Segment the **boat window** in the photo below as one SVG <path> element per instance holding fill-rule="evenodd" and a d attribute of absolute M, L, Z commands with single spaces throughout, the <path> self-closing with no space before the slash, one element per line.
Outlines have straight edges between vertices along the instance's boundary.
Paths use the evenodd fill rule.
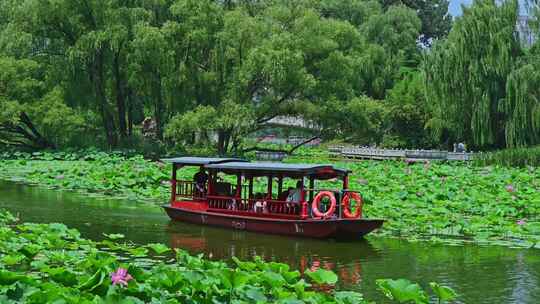
<path fill-rule="evenodd" d="M 220 196 L 231 196 L 233 195 L 232 188 L 231 184 L 227 182 L 216 182 L 213 189 L 214 189 L 214 194 Z"/>

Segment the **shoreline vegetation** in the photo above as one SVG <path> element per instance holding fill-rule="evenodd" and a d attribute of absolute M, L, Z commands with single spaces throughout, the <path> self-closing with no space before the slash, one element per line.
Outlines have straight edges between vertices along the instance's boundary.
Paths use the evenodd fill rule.
<path fill-rule="evenodd" d="M 318 269 L 302 273 L 290 269 L 288 265 L 271 261 L 267 262 L 256 256 L 252 261 L 243 261 L 233 258 L 234 264 L 230 266 L 223 262 L 206 260 L 202 255 L 193 256 L 180 249 L 173 249 L 158 243 L 137 246 L 123 240 L 124 236 L 120 234 L 105 235 L 106 239 L 98 242 L 82 238 L 77 230 L 58 223 L 43 224 L 19 223 L 17 218 L 6 212 L 0 212 L 0 303 L 122 303 L 126 304 L 147 303 L 334 303 L 342 304 L 368 303 L 359 292 L 335 290 L 338 277 L 330 270 Z M 397 302 L 429 303 L 428 294 L 418 284 L 402 279 L 379 279 L 376 284 L 386 297 Z M 429 284 L 433 297 L 440 303 L 452 300 L 458 296 L 452 289 L 433 282 Z"/>
<path fill-rule="evenodd" d="M 473 243 L 481 245 L 497 245 L 539 248 L 540 236 L 540 171 L 536 168 L 510 168 L 495 166 L 479 167 L 468 164 L 425 163 L 417 164 L 387 161 L 382 162 L 372 161 L 353 162 L 331 161 L 341 167 L 352 170 L 350 185 L 351 189 L 359 190 L 365 200 L 364 215 L 371 218 L 383 218 L 387 220 L 383 228 L 373 234 L 378 236 L 397 237 L 413 241 L 423 240 L 452 244 Z M 170 187 L 170 165 L 147 160 L 140 156 L 127 155 L 94 151 L 90 153 L 48 152 L 4 154 L 4 160 L 0 161 L 0 179 L 14 181 L 62 190 L 67 190 L 126 199 L 134 199 L 159 204 L 168 202 Z M 309 162 L 326 163 L 330 160 L 320 152 L 314 158 L 303 155 L 288 158 L 288 162 Z M 179 178 L 191 179 L 196 168 L 179 170 Z M 338 187 L 338 181 L 322 182 L 324 187 Z"/>

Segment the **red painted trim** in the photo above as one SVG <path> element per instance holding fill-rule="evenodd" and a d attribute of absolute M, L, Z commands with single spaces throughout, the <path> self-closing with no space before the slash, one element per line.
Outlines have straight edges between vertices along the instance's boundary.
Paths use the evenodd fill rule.
<path fill-rule="evenodd" d="M 212 208 L 208 208 L 207 212 L 211 212 L 215 213 L 233 215 L 245 217 L 250 217 L 270 219 L 300 219 L 300 216 L 295 215 L 291 215 L 270 213 L 259 213 L 248 211 L 244 211 L 232 210 Z"/>
<path fill-rule="evenodd" d="M 301 218 L 303 219 L 307 219 L 308 217 L 308 213 L 307 209 L 308 207 L 308 203 L 304 201 L 304 202 L 301 203 Z"/>
<path fill-rule="evenodd" d="M 196 211 L 204 211 L 208 210 L 208 205 L 206 201 L 175 201 L 170 205 L 175 208 L 179 208 Z"/>

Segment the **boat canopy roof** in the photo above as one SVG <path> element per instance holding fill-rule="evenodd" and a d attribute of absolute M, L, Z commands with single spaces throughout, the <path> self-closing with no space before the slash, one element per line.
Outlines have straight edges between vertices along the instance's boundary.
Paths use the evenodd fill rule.
<path fill-rule="evenodd" d="M 235 158 L 223 158 L 201 157 L 179 157 L 177 158 L 160 159 L 165 162 L 182 165 L 200 166 L 202 165 L 217 164 L 229 162 L 234 162 L 239 163 L 246 162 L 246 160 Z"/>
<path fill-rule="evenodd" d="M 224 172 L 230 174 L 241 173 L 248 176 L 264 176 L 271 175 L 276 176 L 299 177 L 307 176 L 316 178 L 317 179 L 329 179 L 337 177 L 346 176 L 349 172 L 348 170 L 337 168 L 332 165 L 324 164 L 293 164 L 283 163 L 261 162 L 224 162 L 226 163 L 212 164 L 205 165 L 206 168 Z"/>

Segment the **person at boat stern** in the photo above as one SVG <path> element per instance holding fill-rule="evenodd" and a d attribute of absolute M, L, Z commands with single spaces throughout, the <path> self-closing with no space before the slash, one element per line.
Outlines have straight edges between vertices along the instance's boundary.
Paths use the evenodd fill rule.
<path fill-rule="evenodd" d="M 206 191 L 206 183 L 208 180 L 208 175 L 205 171 L 203 167 L 201 165 L 198 172 L 194 175 L 195 189 L 195 194 L 199 196 L 202 196 Z"/>
<path fill-rule="evenodd" d="M 290 190 L 288 195 L 286 199 L 287 205 L 286 205 L 289 211 L 293 213 L 298 213 L 300 209 L 300 203 L 303 189 L 302 188 L 302 181 L 298 181 L 295 188 Z"/>

